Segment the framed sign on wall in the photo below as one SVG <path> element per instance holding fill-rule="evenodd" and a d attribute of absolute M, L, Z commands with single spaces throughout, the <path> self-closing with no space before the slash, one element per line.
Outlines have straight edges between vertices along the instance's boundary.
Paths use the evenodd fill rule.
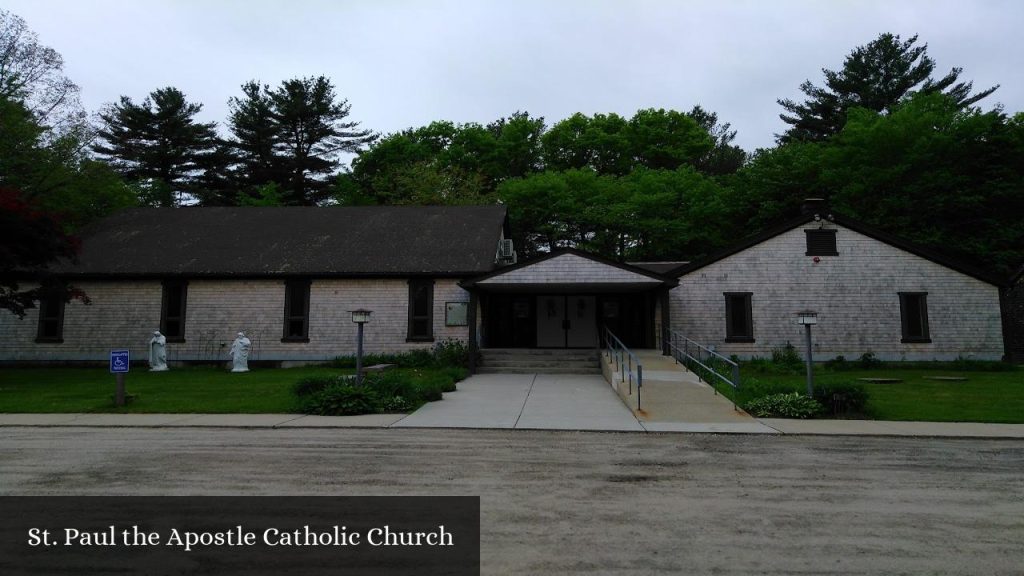
<path fill-rule="evenodd" d="M 467 316 L 468 306 L 468 302 L 446 302 L 445 326 L 468 326 L 468 321 Z"/>

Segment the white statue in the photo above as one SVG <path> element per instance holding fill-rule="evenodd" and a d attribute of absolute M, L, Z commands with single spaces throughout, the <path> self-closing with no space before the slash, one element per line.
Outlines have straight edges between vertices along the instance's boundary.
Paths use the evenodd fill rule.
<path fill-rule="evenodd" d="M 248 359 L 251 342 L 242 332 L 238 332 L 236 338 L 233 342 L 229 352 L 233 363 L 231 372 L 245 372 L 249 371 L 248 366 Z"/>
<path fill-rule="evenodd" d="M 168 371 L 166 351 L 166 337 L 157 330 L 153 332 L 153 335 L 149 343 L 149 359 L 150 371 L 158 372 L 159 371 Z"/>

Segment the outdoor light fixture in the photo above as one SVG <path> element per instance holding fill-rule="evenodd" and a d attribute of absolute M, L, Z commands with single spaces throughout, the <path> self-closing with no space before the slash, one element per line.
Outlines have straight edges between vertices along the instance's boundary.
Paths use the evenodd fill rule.
<path fill-rule="evenodd" d="M 806 349 L 806 384 L 808 397 L 813 397 L 813 380 L 812 357 L 812 350 L 811 327 L 817 323 L 817 313 L 809 310 L 805 310 L 797 313 L 797 322 L 805 327 Z"/>
<path fill-rule="evenodd" d="M 372 311 L 362 309 L 351 311 L 352 322 L 358 324 L 357 352 L 356 359 L 356 386 L 362 385 L 362 377 L 363 335 L 364 329 L 364 325 L 370 321 Z"/>
<path fill-rule="evenodd" d="M 351 311 L 352 322 L 356 323 L 361 325 L 369 322 L 372 314 L 372 311 L 361 309 Z"/>
<path fill-rule="evenodd" d="M 817 324 L 817 313 L 812 311 L 803 311 L 798 313 L 798 324 L 803 325 L 813 325 Z"/>

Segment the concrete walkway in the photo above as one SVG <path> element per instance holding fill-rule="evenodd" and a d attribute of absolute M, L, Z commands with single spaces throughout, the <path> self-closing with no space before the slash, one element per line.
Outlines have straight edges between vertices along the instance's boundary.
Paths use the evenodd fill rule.
<path fill-rule="evenodd" d="M 601 375 L 499 374 L 475 375 L 458 384 L 458 391 L 444 394 L 444 401 L 428 403 L 413 414 L 381 414 L 333 417 L 292 414 L 46 414 L 0 413 L 0 427 L 34 426 L 39 427 L 176 427 L 271 428 L 383 428 L 394 427 L 511 429 L 758 434 L 853 436 L 857 435 L 965 438 L 1024 438 L 1024 424 L 908 422 L 861 420 L 813 420 L 757 419 L 732 409 L 732 404 L 679 371 L 651 363 L 644 383 L 646 411 L 634 414 Z M 654 404 L 659 388 L 677 393 L 682 385 L 689 399 L 673 405 L 670 394 L 663 405 Z"/>
<path fill-rule="evenodd" d="M 616 387 L 620 396 L 646 430 L 654 432 L 696 432 L 772 434 L 779 431 L 760 422 L 741 410 L 737 410 L 729 400 L 704 383 L 694 374 L 657 350 L 634 350 L 643 367 L 643 384 L 641 392 L 641 407 L 637 408 L 637 385 L 621 379 L 622 372 L 615 370 L 615 365 L 602 355 L 602 367 L 606 380 Z"/>
<path fill-rule="evenodd" d="M 394 423 L 394 427 L 536 429 L 558 430 L 645 431 L 641 425 L 599 375 L 551 374 L 478 374 L 460 383 L 456 392 L 446 393 L 442 402 L 429 403 L 414 413 Z"/>
<path fill-rule="evenodd" d="M 392 414 L 330 417 L 287 414 L 44 414 L 0 413 L 0 427 L 142 427 L 146 428 L 177 427 L 268 428 L 388 428 L 414 425 L 417 419 L 411 419 L 414 415 Z M 949 438 L 993 438 L 1024 439 L 1024 424 L 996 424 L 961 422 L 920 422 L 853 420 L 796 420 L 766 419 L 755 420 L 756 424 L 765 426 L 771 434 L 790 435 L 938 437 Z M 572 428 L 562 423 L 549 429 L 613 430 L 659 432 L 726 433 L 764 433 L 763 429 L 746 429 L 736 424 L 706 423 L 669 423 L 645 422 L 634 425 L 624 418 L 620 427 L 602 428 Z M 523 426 L 505 425 L 460 426 L 478 428 L 537 428 L 526 421 Z M 445 403 L 431 403 L 426 406 L 439 406 Z M 460 428 L 450 423 L 445 428 Z M 446 395 L 446 401 L 456 394 Z M 622 411 L 628 416 L 628 410 L 622 407 Z"/>
<path fill-rule="evenodd" d="M 374 414 L 338 417 L 292 414 L 118 414 L 101 413 L 91 414 L 75 413 L 53 414 L 0 413 L 0 426 L 104 427 L 217 427 L 240 428 L 285 428 L 300 427 L 319 428 L 334 427 L 371 428 L 389 427 L 407 414 Z"/>

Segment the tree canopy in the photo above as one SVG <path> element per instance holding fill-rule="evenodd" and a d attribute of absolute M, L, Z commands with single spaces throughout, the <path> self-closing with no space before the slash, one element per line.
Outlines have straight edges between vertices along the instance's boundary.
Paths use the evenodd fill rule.
<path fill-rule="evenodd" d="M 153 91 L 138 105 L 125 95 L 118 102 L 107 106 L 99 115 L 101 122 L 98 135 L 101 140 L 93 145 L 93 150 L 104 157 L 128 180 L 139 183 L 145 192 L 144 203 L 167 207 L 180 204 L 183 198 L 196 192 L 200 172 L 207 163 L 204 159 L 215 151 L 217 142 L 214 123 L 196 122 L 195 117 L 202 108 L 202 104 L 189 102 L 181 91 L 171 86 Z"/>
<path fill-rule="evenodd" d="M 787 111 L 779 116 L 783 121 L 791 126 L 778 140 L 783 143 L 795 140 L 819 141 L 839 133 L 846 121 L 848 111 L 857 106 L 878 112 L 891 112 L 900 102 L 914 93 L 943 93 L 960 107 L 970 106 L 994 92 L 998 85 L 972 95 L 973 82 L 958 82 L 962 69 L 954 68 L 939 80 L 932 77 L 937 63 L 927 55 L 927 44 L 916 46 L 917 34 L 902 42 L 899 35 L 884 33 L 866 45 L 858 47 L 846 57 L 842 70 L 836 71 L 824 69 L 825 87 L 819 87 L 807 80 L 799 88 L 807 98 L 801 104 L 789 99 L 781 99 L 777 102 Z"/>
<path fill-rule="evenodd" d="M 86 115 L 79 100 L 79 87 L 63 74 L 63 59 L 57 51 L 39 43 L 38 37 L 21 18 L 0 8 L 0 98 L 19 102 L 35 116 L 36 121 L 49 128 L 45 135 L 57 137 L 72 131 L 83 131 L 86 127 Z"/>
<path fill-rule="evenodd" d="M 802 198 L 812 196 L 826 197 L 837 210 L 907 239 L 1005 274 L 1024 260 L 1024 174 L 1024 123 L 1020 114 L 1012 119 L 1000 110 L 984 112 L 976 108 L 962 108 L 960 102 L 941 93 L 916 94 L 886 114 L 863 108 L 852 109 L 845 127 L 828 142 L 792 143 L 760 154 L 743 173 L 737 185 L 749 225 L 756 228 L 777 217 L 796 213 Z"/>
<path fill-rule="evenodd" d="M 360 154 L 352 163 L 352 177 L 364 196 L 382 204 L 439 203 L 489 203 L 491 194 L 499 183 L 510 178 L 526 176 L 542 169 L 541 140 L 545 126 L 543 118 L 533 118 L 526 112 L 517 112 L 506 118 L 501 118 L 486 125 L 475 123 L 457 124 L 447 121 L 437 121 L 421 128 L 409 129 L 388 135 Z M 436 191 L 426 190 L 428 185 L 440 185 Z"/>
<path fill-rule="evenodd" d="M 172 86 L 155 90 L 138 103 L 126 96 L 100 110 L 97 128 L 88 125 L 77 99 L 77 86 L 63 75 L 61 55 L 42 45 L 20 19 L 0 9 L 0 226 L 17 234 L 0 258 L 0 307 L 22 312 L 38 296 L 7 282 L 13 269 L 36 268 L 74 253 L 73 231 L 91 221 L 129 205 L 399 205 L 506 204 L 520 255 L 526 257 L 561 247 L 580 247 L 617 260 L 689 260 L 710 253 L 797 211 L 806 197 L 826 197 L 837 210 L 912 241 L 1005 275 L 1024 264 L 1024 115 L 976 106 L 997 87 L 975 92 L 958 67 L 939 77 L 924 43 L 887 33 L 851 51 L 838 71 L 823 69 L 824 85 L 802 84 L 805 101 L 779 100 L 788 129 L 774 147 L 749 154 L 734 144 L 736 131 L 703 103 L 681 110 L 642 108 L 629 115 L 579 112 L 551 123 L 522 110 L 486 123 L 440 120 L 381 136 L 350 119 L 351 107 L 325 76 L 291 78 L 275 86 L 250 80 L 230 102 L 223 135 L 215 123 L 196 120 L 203 107 Z M 348 169 L 341 161 L 354 155 Z"/>
<path fill-rule="evenodd" d="M 359 129 L 359 122 L 347 120 L 351 107 L 347 100 L 339 100 L 332 84 L 327 78 L 320 76 L 285 80 L 276 89 L 253 80 L 242 86 L 242 96 L 229 99 L 228 127 L 233 137 L 226 143 L 233 153 L 230 160 L 233 164 L 231 181 L 237 194 L 234 203 L 269 202 L 267 195 L 260 196 L 267 186 L 274 183 L 276 197 L 285 205 L 315 205 L 324 201 L 331 195 L 332 182 L 336 179 L 341 154 L 359 152 L 378 138 L 371 130 Z"/>

